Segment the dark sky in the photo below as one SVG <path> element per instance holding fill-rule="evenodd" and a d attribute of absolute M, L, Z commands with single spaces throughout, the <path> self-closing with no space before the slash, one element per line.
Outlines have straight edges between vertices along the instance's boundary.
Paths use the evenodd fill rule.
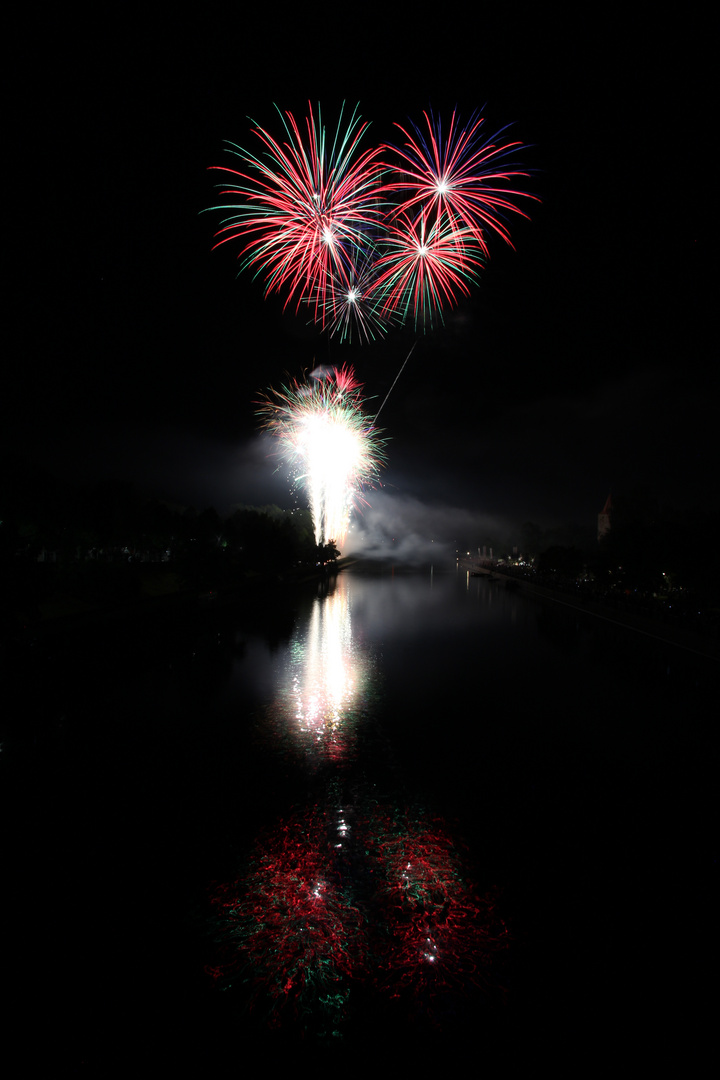
<path fill-rule="evenodd" d="M 10 292 L 11 348 L 4 401 L 3 442 L 69 478 L 126 477 L 153 494 L 222 510 L 236 502 L 292 504 L 288 488 L 257 432 L 253 403 L 264 389 L 316 363 L 353 362 L 369 396 L 383 400 L 415 338 L 409 330 L 362 349 L 330 342 L 271 300 L 248 274 L 237 278 L 236 250 L 210 251 L 216 219 L 199 211 L 213 203 L 212 165 L 223 163 L 222 139 L 248 145 L 249 115 L 269 128 L 276 124 L 273 103 L 304 116 L 309 99 L 333 118 L 344 98 L 372 122 L 370 139 L 392 139 L 392 122 L 457 107 L 464 117 L 483 105 L 490 129 L 512 122 L 541 204 L 513 227 L 514 252 L 496 239 L 480 285 L 437 332 L 422 338 L 383 412 L 390 457 L 377 512 L 426 530 L 432 520 L 473 535 L 474 521 L 592 524 L 609 491 L 644 489 L 673 506 L 717 505 L 716 348 L 710 342 L 710 160 L 708 25 L 663 25 L 638 17 L 617 24 L 586 14 L 571 22 L 541 9 L 530 17 L 515 7 L 452 6 L 423 19 L 386 4 L 338 15 L 332 7 L 304 8 L 290 19 L 278 8 L 245 10 L 229 20 L 189 14 L 132 18 L 125 6 L 88 23 L 59 18 L 18 36 L 11 127 L 13 137 L 11 235 L 19 241 Z"/>

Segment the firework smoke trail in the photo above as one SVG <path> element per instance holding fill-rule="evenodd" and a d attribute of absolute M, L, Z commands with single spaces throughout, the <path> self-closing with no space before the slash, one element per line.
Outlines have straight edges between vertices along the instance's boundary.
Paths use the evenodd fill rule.
<path fill-rule="evenodd" d="M 281 454 L 296 471 L 296 478 L 307 490 L 313 519 L 316 543 L 343 545 L 347 533 L 352 509 L 362 500 L 363 489 L 375 483 L 384 460 L 383 441 L 379 430 L 363 411 L 362 389 L 350 367 L 325 369 L 308 384 L 294 382 L 278 391 L 271 391 L 261 403 L 258 412 L 267 430 L 279 440 Z"/>
<path fill-rule="evenodd" d="M 380 408 L 378 409 L 374 419 L 376 423 L 394 388 L 397 383 L 417 344 L 417 341 L 415 341 L 409 351 L 389 390 L 382 402 Z"/>

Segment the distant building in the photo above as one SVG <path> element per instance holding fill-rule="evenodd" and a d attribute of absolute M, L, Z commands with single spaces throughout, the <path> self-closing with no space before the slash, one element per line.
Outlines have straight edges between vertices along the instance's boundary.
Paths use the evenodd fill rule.
<path fill-rule="evenodd" d="M 601 542 L 603 538 L 607 535 L 611 528 L 612 506 L 611 495 L 608 495 L 603 510 L 598 516 L 598 542 Z"/>

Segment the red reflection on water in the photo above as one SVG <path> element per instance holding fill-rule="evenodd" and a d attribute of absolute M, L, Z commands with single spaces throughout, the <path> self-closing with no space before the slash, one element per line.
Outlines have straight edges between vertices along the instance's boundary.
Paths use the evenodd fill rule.
<path fill-rule="evenodd" d="M 374 945 L 379 968 L 376 983 L 378 990 L 410 1001 L 431 1020 L 435 1019 L 437 1003 L 449 994 L 466 995 L 480 989 L 488 989 L 491 963 L 510 940 L 507 929 L 490 897 L 481 897 L 463 874 L 461 862 L 443 822 L 426 820 L 408 810 L 391 813 L 379 808 L 374 816 L 372 834 L 368 839 L 369 855 L 380 865 L 378 897 L 384 910 L 384 933 Z"/>
<path fill-rule="evenodd" d="M 441 1027 L 447 1014 L 448 1001 L 491 989 L 490 967 L 499 950 L 508 946 L 508 931 L 490 899 L 480 897 L 463 876 L 461 862 L 442 822 L 425 820 L 421 815 L 372 805 L 359 823 L 336 804 L 322 808 L 316 805 L 298 813 L 256 844 L 244 875 L 216 889 L 212 898 L 221 953 L 218 964 L 207 970 L 221 987 L 244 986 L 250 1008 L 259 1010 L 270 1025 L 297 1024 L 320 1035 L 337 1034 L 348 1014 L 352 988 L 363 984 L 377 995 L 398 1000 L 407 1013 Z"/>
<path fill-rule="evenodd" d="M 245 985 L 251 1009 L 264 1005 L 269 1025 L 300 1021 L 322 1034 L 331 1034 L 341 1020 L 349 993 L 347 980 L 361 969 L 364 950 L 364 920 L 337 868 L 336 844 L 342 845 L 343 817 L 315 806 L 298 814 L 256 844 L 245 875 L 217 889 L 212 899 L 218 921 L 219 939 L 224 945 L 221 963 L 207 971 L 225 988 L 238 983 Z"/>

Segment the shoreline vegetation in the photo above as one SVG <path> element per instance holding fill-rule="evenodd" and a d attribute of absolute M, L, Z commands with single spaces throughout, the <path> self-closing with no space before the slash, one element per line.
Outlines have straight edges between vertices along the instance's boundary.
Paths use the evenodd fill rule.
<path fill-rule="evenodd" d="M 43 636 L 103 623 L 157 618 L 233 606 L 253 617 L 263 607 L 310 583 L 321 583 L 339 570 L 374 574 L 463 573 L 488 575 L 498 587 L 520 590 L 536 599 L 554 603 L 718 659 L 720 655 L 720 567 L 704 553 L 713 551 L 719 519 L 709 513 L 683 517 L 636 495 L 631 499 L 613 498 L 612 519 L 599 543 L 588 533 L 544 532 L 528 521 L 520 530 L 518 547 L 507 538 L 484 537 L 482 550 L 520 553 L 496 560 L 455 554 L 455 544 L 439 544 L 433 571 L 429 557 L 421 564 L 402 561 L 392 549 L 381 559 L 341 552 L 332 542 L 318 546 L 309 510 L 238 504 L 222 517 L 212 506 L 202 511 L 142 496 L 129 484 L 109 480 L 90 489 L 65 484 L 27 461 L 15 461 L 7 473 L 0 515 L 0 646 L 21 646 Z"/>

